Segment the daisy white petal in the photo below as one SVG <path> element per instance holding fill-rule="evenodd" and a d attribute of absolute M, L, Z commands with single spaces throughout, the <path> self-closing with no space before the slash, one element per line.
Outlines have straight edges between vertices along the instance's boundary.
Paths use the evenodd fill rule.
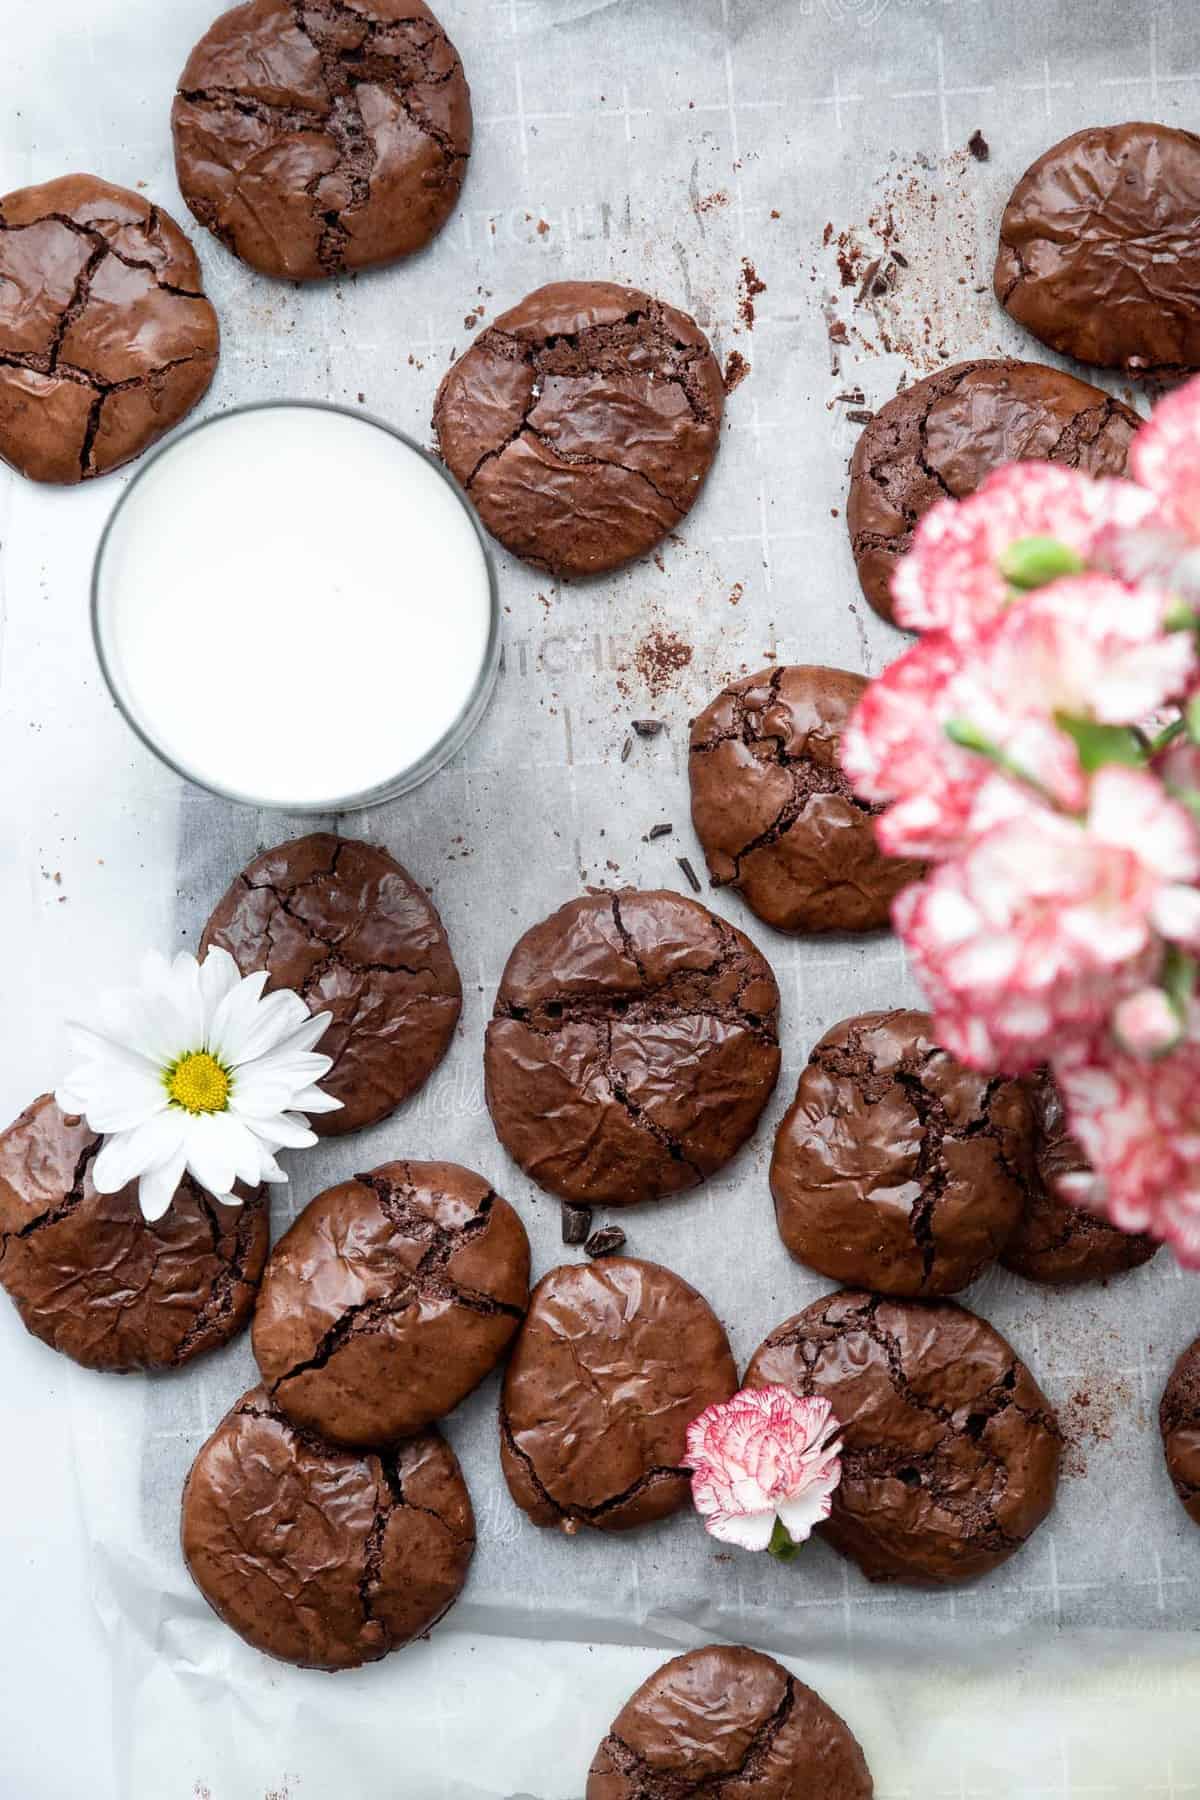
<path fill-rule="evenodd" d="M 262 970 L 245 977 L 226 993 L 218 1003 L 208 1025 L 206 1046 L 226 1064 L 232 1064 L 240 1052 L 241 1043 L 251 1029 L 255 1010 L 261 998 L 268 979 L 267 971 Z"/>
<path fill-rule="evenodd" d="M 154 1169 L 146 1170 L 139 1179 L 139 1204 L 146 1221 L 153 1223 L 163 1217 L 169 1208 L 184 1173 L 185 1154 L 181 1149 L 173 1158 Z"/>
<path fill-rule="evenodd" d="M 290 1104 L 299 1112 L 316 1114 L 331 1112 L 342 1109 L 345 1103 L 340 1099 L 316 1086 L 310 1086 L 293 1095 Z"/>
<path fill-rule="evenodd" d="M 315 1133 L 308 1129 L 304 1119 L 298 1115 L 282 1113 L 263 1118 L 244 1117 L 242 1123 L 269 1144 L 273 1150 L 280 1148 L 310 1148 L 318 1141 Z"/>
<path fill-rule="evenodd" d="M 92 1178 L 98 1193 L 118 1193 L 144 1170 L 158 1165 L 177 1152 L 184 1139 L 183 1116 L 171 1108 L 133 1128 L 107 1137 L 92 1167 Z"/>
<path fill-rule="evenodd" d="M 333 1014 L 327 1010 L 299 1021 L 292 1033 L 277 1044 L 273 1054 L 284 1055 L 307 1052 L 315 1048 L 332 1021 Z"/>
<path fill-rule="evenodd" d="M 205 1011 L 205 1021 L 211 1021 L 219 1004 L 238 984 L 242 978 L 236 962 L 229 952 L 218 946 L 209 950 L 200 966 L 200 989 Z"/>

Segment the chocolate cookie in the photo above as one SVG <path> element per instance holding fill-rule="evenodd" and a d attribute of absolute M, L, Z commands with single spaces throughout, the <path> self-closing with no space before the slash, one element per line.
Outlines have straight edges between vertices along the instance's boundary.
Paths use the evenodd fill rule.
<path fill-rule="evenodd" d="M 238 876 L 209 919 L 202 936 L 202 954 L 215 945 L 230 951 L 243 974 L 267 969 L 269 987 L 296 989 L 314 1013 L 328 1010 L 334 1016 L 318 1047 L 335 1065 L 320 1085 L 345 1103 L 341 1111 L 313 1116 L 312 1128 L 324 1135 L 348 1132 L 383 1119 L 421 1086 L 446 1053 L 461 1010 L 461 984 L 439 916 L 426 892 L 398 862 L 377 846 L 318 832 L 263 852 Z"/>
<path fill-rule="evenodd" d="M 688 1425 L 709 1405 L 729 1399 L 738 1388 L 737 1371 L 723 1328 L 701 1295 L 679 1276 L 657 1264 L 620 1257 L 552 1269 L 536 1286 L 506 1372 L 500 1411 L 501 1465 L 513 1498 L 537 1526 L 556 1526 L 571 1536 L 583 1525 L 602 1531 L 623 1531 L 666 1517 L 689 1504 L 690 1477 L 682 1465 Z"/>
<path fill-rule="evenodd" d="M 514 1159 L 539 1186 L 578 1204 L 624 1206 L 692 1188 L 725 1164 L 752 1133 L 777 1079 L 780 1058 L 777 1038 L 778 990 L 769 966 L 745 936 L 699 904 L 671 891 L 594 894 L 569 902 L 518 940 L 503 973 L 485 1048 L 486 1099 L 498 1136 Z"/>
<path fill-rule="evenodd" d="M 861 1748 L 843 1720 L 818 1696 L 773 1659 L 744 1646 L 713 1645 L 671 1659 L 642 1684 L 618 1714 L 599 1749 L 589 1775 L 585 1800 L 688 1800 L 692 1796 L 726 1794 L 735 1800 L 870 1800 L 875 1791 Z"/>
<path fill-rule="evenodd" d="M 1023 1215 L 998 1257 L 1004 1266 L 1027 1279 L 1056 1286 L 1103 1280 L 1146 1264 L 1160 1248 L 1159 1242 L 1145 1235 L 1125 1233 L 1102 1218 L 1057 1196 L 1055 1184 L 1061 1177 L 1088 1169 L 1089 1164 L 1068 1129 L 1061 1099 L 1052 1077 L 1046 1072 L 1029 1083 L 1034 1125 L 1034 1174 Z"/>
<path fill-rule="evenodd" d="M 152 1225 L 141 1215 L 136 1181 L 115 1194 L 97 1194 L 90 1174 L 102 1142 L 79 1117 L 63 1114 L 50 1094 L 33 1102 L 0 1137 L 0 1279 L 30 1333 L 87 1368 L 118 1372 L 175 1367 L 225 1343 L 244 1327 L 252 1309 L 269 1244 L 268 1209 L 259 1191 L 238 1207 L 221 1205 L 185 1174 L 166 1214 Z"/>
<path fill-rule="evenodd" d="M 457 1460 L 440 1435 L 431 1430 L 384 1454 L 337 1450 L 289 1423 L 259 1386 L 240 1398 L 199 1452 L 187 1479 L 182 1500 L 182 1548 L 191 1576 L 217 1615 L 252 1646 L 282 1661 L 330 1671 L 360 1666 L 426 1634 L 447 1612 L 462 1590 L 475 1543 L 473 1509 Z"/>
<path fill-rule="evenodd" d="M 845 725 L 869 683 L 863 677 L 840 670 L 809 666 L 776 666 L 730 684 L 692 724 L 689 763 L 693 821 L 714 885 L 733 885 L 759 917 L 779 930 L 796 932 L 867 931 L 887 926 L 894 896 L 922 873 L 919 864 L 886 858 L 876 844 L 873 821 L 877 810 L 856 798 L 840 766 L 840 741 Z"/>
<path fill-rule="evenodd" d="M 1139 122 L 1081 130 L 1049 149 L 1021 177 L 1003 213 L 994 278 L 996 296 L 1015 319 L 1051 348 L 1089 364 L 1124 369 L 1131 373 L 1167 375 L 1200 367 L 1200 245 L 1195 224 L 1200 213 L 1200 136 L 1159 124 Z"/>
<path fill-rule="evenodd" d="M 515 1334 L 527 1304 L 530 1254 L 526 1233 L 516 1212 L 476 1174 L 450 1163 L 392 1162 L 320 1194 L 302 1212 L 269 1257 L 253 1328 L 254 1353 L 270 1396 L 292 1421 L 342 1446 L 381 1445 L 411 1435 L 446 1414 L 492 1370 Z"/>
<path fill-rule="evenodd" d="M 754 1355 L 744 1382 L 750 1388 L 780 1384 L 799 1394 L 825 1396 L 842 1425 L 842 1478 L 821 1534 L 874 1580 L 936 1585 L 961 1581 L 991 1571 L 1018 1550 L 1050 1511 L 1057 1485 L 1062 1436 L 1049 1403 L 1010 1345 L 989 1324 L 953 1302 L 890 1301 L 856 1291 L 827 1295 L 776 1329 Z"/>
<path fill-rule="evenodd" d="M 218 316 L 203 292 L 202 274 L 191 245 L 170 216 L 146 198 L 86 174 L 74 174 L 0 198 L 0 458 L 34 481 L 68 485 L 105 474 L 138 456 L 186 416 L 207 390 L 216 368 L 219 344 Z"/>
<path fill-rule="evenodd" d="M 1200 1339 L 1196 1339 L 1180 1356 L 1167 1383 L 1160 1405 L 1160 1424 L 1168 1470 L 1181 1502 L 1192 1519 L 1200 1525 Z"/>
<path fill-rule="evenodd" d="M 996 1257 L 1018 1224 L 1031 1180 L 1032 1125 L 1028 1095 L 1020 1082 L 985 1078 L 961 1065 L 932 1041 L 930 1015 L 912 1010 L 862 1014 L 834 1026 L 815 1047 L 776 1137 L 770 1178 L 780 1236 L 795 1259 L 839 1282 L 890 1295 L 931 1297 L 951 1294 L 970 1284 Z"/>
<path fill-rule="evenodd" d="M 1141 422 L 1133 410 L 1103 391 L 1057 369 L 1015 360 L 968 361 L 943 369 L 903 390 L 882 407 L 863 431 L 854 452 L 846 517 L 860 582 L 868 602 L 884 619 L 893 620 L 890 585 L 895 564 L 909 551 L 916 526 L 934 504 L 948 497 L 961 499 L 973 494 L 987 475 L 1004 464 L 1024 460 L 1049 460 L 1097 476 L 1124 476 L 1130 440 Z"/>
<path fill-rule="evenodd" d="M 421 249 L 442 227 L 457 203 L 472 142 L 470 94 L 457 53 L 424 0 L 251 0 L 222 14 L 195 47 L 182 73 L 172 115 L 178 181 L 191 212 L 241 259 L 266 274 L 306 281 L 392 261 Z"/>
<path fill-rule="evenodd" d="M 697 497 L 717 450 L 724 392 L 721 372 L 704 334 L 690 317 L 637 290 L 602 282 L 563 282 L 541 287 L 494 321 L 445 375 L 436 398 L 433 421 L 444 461 L 469 494 L 487 529 L 517 557 L 555 576 L 600 574 L 646 552 L 681 522 Z"/>

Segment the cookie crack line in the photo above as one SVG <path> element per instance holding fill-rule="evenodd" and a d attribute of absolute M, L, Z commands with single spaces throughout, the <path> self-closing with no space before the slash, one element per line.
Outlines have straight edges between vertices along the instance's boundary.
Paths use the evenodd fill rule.
<path fill-rule="evenodd" d="M 604 1076 L 614 1100 L 624 1109 L 634 1124 L 658 1143 L 672 1161 L 679 1163 L 693 1175 L 698 1184 L 704 1180 L 703 1171 L 686 1156 L 681 1141 L 662 1126 L 633 1098 L 612 1061 L 612 1017 L 595 1022 L 596 1036 L 599 1049 L 603 1030 L 602 1065 Z"/>
<path fill-rule="evenodd" d="M 600 1519 L 638 1496 L 648 1488 L 664 1480 L 690 1480 L 690 1472 L 685 1468 L 661 1465 L 646 1470 L 624 1490 L 592 1505 L 560 1503 L 544 1484 L 530 1455 L 517 1441 L 506 1409 L 502 1405 L 500 1413 L 500 1426 L 506 1445 L 525 1469 L 532 1485 L 541 1499 L 558 1517 L 570 1535 L 579 1525 Z"/>
<path fill-rule="evenodd" d="M 7 224 L 0 214 L 0 233 L 16 233 L 32 229 L 37 225 L 48 221 L 57 223 L 78 236 L 88 239 L 102 255 L 109 255 L 128 268 L 143 270 L 151 275 L 157 288 L 181 298 L 203 300 L 207 298 L 202 290 L 184 288 L 161 277 L 156 264 L 148 259 L 134 257 L 116 248 L 98 227 L 81 223 L 65 213 L 48 212 L 24 225 Z M 151 232 L 157 230 L 161 215 L 157 206 L 151 206 L 149 218 L 141 227 L 133 223 L 131 229 Z M 112 220 L 108 222 L 119 228 L 128 222 Z"/>
<path fill-rule="evenodd" d="M 88 1170 L 102 1148 L 102 1139 L 98 1136 L 81 1151 L 74 1168 L 71 1187 L 61 1200 L 14 1230 L 0 1232 L 0 1260 L 2 1260 L 11 1241 L 27 1239 L 42 1230 L 60 1222 L 74 1212 L 83 1199 Z"/>
<path fill-rule="evenodd" d="M 238 1215 L 232 1252 L 227 1258 L 221 1248 L 223 1231 L 214 1206 L 205 1192 L 197 1187 L 197 1199 L 209 1225 L 214 1256 L 219 1264 L 205 1301 L 175 1349 L 172 1361 L 178 1364 L 186 1360 L 194 1345 L 228 1317 L 232 1310 L 237 1289 L 246 1280 L 245 1267 L 253 1235 L 254 1215 L 244 1204 Z"/>
<path fill-rule="evenodd" d="M 718 1799 L 730 1783 L 757 1780 L 766 1773 L 771 1753 L 795 1706 L 796 1682 L 788 1673 L 782 1698 L 777 1706 L 756 1729 L 741 1759 L 735 1767 L 694 1781 L 684 1775 L 687 1786 L 680 1787 L 676 1771 L 658 1771 L 613 1729 L 603 1745 L 619 1774 L 638 1785 L 635 1800 L 693 1800 L 694 1796 L 712 1795 Z"/>

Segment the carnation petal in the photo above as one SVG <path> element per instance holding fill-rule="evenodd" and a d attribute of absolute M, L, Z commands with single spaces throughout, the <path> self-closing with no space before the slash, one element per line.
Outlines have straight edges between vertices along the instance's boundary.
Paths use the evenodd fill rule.
<path fill-rule="evenodd" d="M 774 1530 L 775 1512 L 773 1507 L 757 1513 L 735 1515 L 726 1513 L 705 1519 L 706 1528 L 715 1539 L 750 1551 L 762 1551 L 768 1547 Z"/>

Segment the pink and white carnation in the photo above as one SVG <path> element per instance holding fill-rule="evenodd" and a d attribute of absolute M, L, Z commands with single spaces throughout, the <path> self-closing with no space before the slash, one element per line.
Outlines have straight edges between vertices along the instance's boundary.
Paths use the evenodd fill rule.
<path fill-rule="evenodd" d="M 709 1533 L 721 1541 L 756 1551 L 769 1548 L 778 1519 L 793 1545 L 805 1541 L 816 1525 L 829 1516 L 832 1496 L 841 1479 L 839 1424 L 825 1398 L 797 1396 L 782 1386 L 740 1390 L 731 1400 L 708 1407 L 688 1428 L 684 1466 L 691 1470 L 693 1499 Z"/>
<path fill-rule="evenodd" d="M 1159 522 L 1194 543 L 1200 542 L 1200 378 L 1193 379 L 1159 401 L 1151 417 L 1135 435 L 1130 449 L 1130 465 L 1134 480 L 1155 497 Z"/>
<path fill-rule="evenodd" d="M 1069 1126 L 1095 1171 L 1064 1177 L 1059 1185 L 1064 1197 L 1101 1213 L 1126 1232 L 1146 1232 L 1171 1244 L 1181 1264 L 1200 1269 L 1200 1044 L 1194 1037 L 1158 1062 L 1122 1052 L 1100 1041 L 1055 1061 L 1054 1074 L 1067 1110 Z"/>
<path fill-rule="evenodd" d="M 1101 537 L 1115 529 L 1129 530 L 1144 522 L 1156 510 L 1154 498 L 1130 482 L 1113 479 L 1096 480 L 1060 465 L 1030 461 L 1008 465 L 990 474 L 969 499 L 940 501 L 918 524 L 910 553 L 899 564 L 891 582 L 897 623 L 919 632 L 946 632 L 956 643 L 967 644 L 1010 603 L 1013 588 L 1001 562 L 1014 546 L 1031 539 L 1051 540 L 1085 564 Z"/>
<path fill-rule="evenodd" d="M 1101 1031 L 1117 1004 L 1153 982 L 1161 970 L 1164 936 L 1188 946 L 1200 942 L 1200 894 L 1192 885 L 1200 875 L 1200 828 L 1147 771 L 1107 765 L 1092 778 L 1088 815 L 1079 821 L 1045 806 L 1032 806 L 983 832 L 956 858 L 898 896 L 893 917 L 933 1005 L 940 1042 L 972 1067 L 1020 1074 L 1049 1059 L 1068 1041 Z"/>

